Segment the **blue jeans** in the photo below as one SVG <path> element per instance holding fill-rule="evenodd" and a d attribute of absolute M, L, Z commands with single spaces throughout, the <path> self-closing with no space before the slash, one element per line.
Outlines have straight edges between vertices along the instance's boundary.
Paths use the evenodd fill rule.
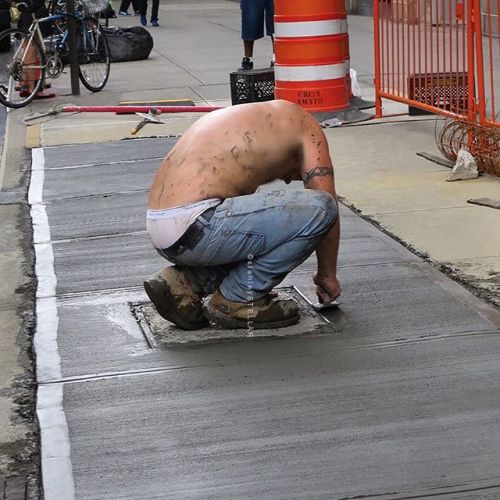
<path fill-rule="evenodd" d="M 243 40 L 257 40 L 264 37 L 264 21 L 266 28 L 266 32 L 268 36 L 272 36 L 274 33 L 274 0 L 240 0 L 241 16 L 241 36 Z"/>
<path fill-rule="evenodd" d="M 167 250 L 159 250 L 160 254 L 179 266 L 185 271 L 196 292 L 206 296 L 218 287 L 225 298 L 235 302 L 250 302 L 263 296 L 283 280 L 288 273 L 302 263 L 316 248 L 323 237 L 331 228 L 337 217 L 337 206 L 333 197 L 325 191 L 303 190 L 279 190 L 225 199 L 218 207 L 203 231 L 202 237 L 192 249 L 186 249 L 179 254 L 172 254 Z"/>
<path fill-rule="evenodd" d="M 152 7 L 150 20 L 152 21 L 154 20 L 158 20 L 159 2 L 159 0 L 152 0 Z M 146 16 L 147 12 L 148 0 L 139 0 L 139 8 L 140 14 Z"/>

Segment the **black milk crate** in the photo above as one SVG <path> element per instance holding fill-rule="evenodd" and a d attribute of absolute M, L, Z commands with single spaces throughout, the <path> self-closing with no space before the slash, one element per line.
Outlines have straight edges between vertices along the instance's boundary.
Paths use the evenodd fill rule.
<path fill-rule="evenodd" d="M 467 110 L 468 106 L 468 72 L 448 72 L 444 73 L 412 74 L 408 76 L 408 94 L 410 99 L 437 108 L 459 113 Z M 414 106 L 409 106 L 409 116 L 433 113 Z"/>
<path fill-rule="evenodd" d="M 247 103 L 269 101 L 274 99 L 274 72 L 273 68 L 266 68 L 262 69 L 250 70 L 242 71 L 240 70 L 230 73 L 231 95 L 233 105 Z"/>

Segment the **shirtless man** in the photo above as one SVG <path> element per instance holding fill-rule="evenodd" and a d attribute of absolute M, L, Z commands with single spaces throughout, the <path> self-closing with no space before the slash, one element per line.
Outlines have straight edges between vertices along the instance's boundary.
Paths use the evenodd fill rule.
<path fill-rule="evenodd" d="M 197 329 L 208 325 L 208 320 L 223 328 L 273 328 L 291 325 L 299 320 L 298 308 L 294 300 L 279 300 L 271 290 L 316 249 L 318 270 L 313 279 L 319 300 L 324 303 L 336 299 L 342 292 L 337 277 L 337 259 L 339 243 L 338 207 L 335 193 L 333 168 L 325 135 L 317 121 L 300 107 L 287 101 L 277 100 L 269 102 L 244 104 L 212 112 L 199 119 L 181 138 L 163 161 L 154 179 L 149 195 L 147 218 L 147 228 L 153 245 L 161 255 L 174 264 L 144 282 L 145 290 L 160 314 L 183 329 Z M 306 189 L 256 192 L 259 186 L 278 179 L 286 181 L 302 180 Z M 213 292 L 205 308 L 201 300 Z"/>

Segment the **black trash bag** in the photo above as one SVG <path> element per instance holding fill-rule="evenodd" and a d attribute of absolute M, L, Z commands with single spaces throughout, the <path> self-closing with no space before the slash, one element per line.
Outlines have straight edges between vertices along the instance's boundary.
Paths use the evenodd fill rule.
<path fill-rule="evenodd" d="M 114 27 L 103 28 L 108 42 L 111 62 L 120 62 L 147 59 L 154 45 L 153 39 L 148 30 L 140 26 L 126 28 Z"/>

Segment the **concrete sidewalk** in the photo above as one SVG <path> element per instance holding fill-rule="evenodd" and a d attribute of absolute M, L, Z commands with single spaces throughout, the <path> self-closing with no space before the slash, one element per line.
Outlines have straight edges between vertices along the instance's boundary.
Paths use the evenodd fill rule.
<path fill-rule="evenodd" d="M 499 411 L 494 380 L 500 364 L 495 343 L 500 324 L 495 310 L 437 271 L 442 269 L 493 304 L 500 304 L 500 211 L 467 204 L 467 198 L 500 197 L 500 179 L 485 175 L 474 181 L 444 183 L 450 170 L 416 156 L 417 151 L 437 153 L 434 143 L 435 119 L 395 118 L 326 130 L 334 156 L 338 191 L 344 201 L 403 243 L 402 247 L 346 209 L 341 269 L 346 294 L 342 314 L 329 319 L 336 334 L 323 331 L 325 321 L 307 313 L 299 336 L 277 343 L 266 339 L 180 349 L 166 346 L 148 328 L 165 328 L 151 315 L 139 286 L 143 275 L 161 265 L 142 235 L 144 195 L 155 167 L 174 139 L 127 141 L 138 117 L 109 114 L 73 114 L 41 119 L 25 127 L 23 115 L 59 103 L 118 104 L 120 100 L 189 99 L 201 104 L 230 105 L 229 75 L 241 62 L 239 3 L 230 0 L 161 3 L 159 28 L 150 28 L 156 45 L 149 61 L 113 64 L 109 83 L 101 93 L 71 97 L 67 75 L 53 84 L 58 97 L 9 114 L 2 174 L 2 218 L 9 222 L 9 240 L 18 242 L 2 265 L 6 271 L 0 313 L 11 322 L 2 334 L 8 360 L 18 356 L 17 338 L 24 317 L 14 311 L 31 311 L 30 296 L 11 295 L 28 280 L 28 233 L 13 222 L 27 209 L 23 199 L 31 163 L 25 160 L 24 145 L 36 149 L 35 174 L 42 154 L 44 183 L 32 205 L 46 208 L 51 233 L 38 241 L 38 250 L 52 248 L 58 288 L 47 294 L 39 273 L 38 320 L 56 307 L 60 324 L 47 329 L 48 343 L 38 343 L 39 411 L 42 427 L 46 498 L 123 498 L 337 498 L 360 495 L 393 498 L 432 494 L 444 498 L 497 498 L 500 480 L 494 468 L 500 452 L 494 415 Z M 350 21 L 351 59 L 367 99 L 372 96 L 371 19 L 353 16 Z M 165 125 L 146 125 L 139 136 L 180 136 L 199 113 L 163 115 Z M 19 410 L 17 400 L 6 404 L 4 434 L 0 441 L 24 442 L 31 429 L 21 422 L 12 426 L 10 414 Z M 294 283 L 309 298 L 310 262 L 285 284 L 287 294 Z M 6 389 L 27 369 L 25 361 L 1 371 Z M 256 67 L 266 67 L 270 59 L 270 41 L 256 42 Z M 389 114 L 407 110 L 398 104 L 385 103 Z M 112 19 L 112 24 L 130 25 L 137 17 Z M 148 327 L 127 315 L 145 318 Z M 402 248 L 407 245 L 427 263 Z"/>
<path fill-rule="evenodd" d="M 485 174 L 475 181 L 447 183 L 448 169 L 417 156 L 420 151 L 440 155 L 435 144 L 435 133 L 444 122 L 435 117 L 397 117 L 358 123 L 355 128 L 326 129 L 334 157 L 339 194 L 362 213 L 379 224 L 390 233 L 470 287 L 486 299 L 498 305 L 500 290 L 500 212 L 494 209 L 468 204 L 467 200 L 473 198 L 500 198 L 500 179 Z M 162 26 L 158 29 L 150 28 L 155 40 L 155 49 L 148 61 L 114 64 L 109 82 L 103 92 L 92 95 L 83 90 L 80 98 L 58 98 L 56 102 L 69 103 L 119 104 L 120 100 L 191 99 L 196 103 L 223 106 L 230 105 L 229 73 L 239 65 L 241 50 L 239 39 L 239 7 L 236 1 L 211 2 L 206 1 L 189 4 L 161 4 Z M 32 147 L 95 142 L 131 138 L 130 131 L 138 121 L 136 116 L 102 113 L 62 116 L 28 126 L 26 145 Z M 373 100 L 373 54 L 364 50 L 373 38 L 372 18 L 353 15 L 350 20 L 351 64 L 356 69 L 365 99 Z M 179 135 L 201 115 L 197 113 L 162 115 L 164 125 L 148 125 L 139 133 L 139 137 Z M 255 44 L 255 67 L 267 67 L 271 50 L 269 40 L 263 40 Z M 384 112 L 389 115 L 407 112 L 407 106 L 385 100 Z M 203 47 L 188 48 L 186 37 L 194 31 L 203 42 Z M 69 80 L 57 80 L 56 90 L 60 95 L 69 94 Z M 114 24 L 127 25 L 138 18 L 129 17 L 113 20 Z"/>

